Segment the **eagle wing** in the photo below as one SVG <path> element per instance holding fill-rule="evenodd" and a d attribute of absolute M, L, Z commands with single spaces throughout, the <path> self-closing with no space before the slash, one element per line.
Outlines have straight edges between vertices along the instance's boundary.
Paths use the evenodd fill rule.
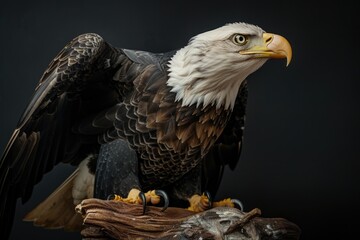
<path fill-rule="evenodd" d="M 247 83 L 246 79 L 241 85 L 238 93 L 233 111 L 228 123 L 224 130 L 206 156 L 205 154 L 202 170 L 202 189 L 210 192 L 212 196 L 215 196 L 221 182 L 225 165 L 229 165 L 230 169 L 234 170 L 240 158 L 243 140 L 243 134 L 245 122 L 247 97 L 248 94 Z"/>
<path fill-rule="evenodd" d="M 121 50 L 112 47 L 96 34 L 83 34 L 72 40 L 52 61 L 42 77 L 29 104 L 25 110 L 0 160 L 0 213 L 1 239 L 7 239 L 10 232 L 17 198 L 22 198 L 23 203 L 27 201 L 31 195 L 34 185 L 40 181 L 43 175 L 51 170 L 57 163 L 62 162 L 77 164 L 92 150 L 99 148 L 97 136 L 105 131 L 114 124 L 105 110 L 113 108 L 121 99 L 121 93 L 126 87 L 126 82 L 120 83 L 112 80 L 115 70 L 132 63 Z M 81 129 L 81 135 L 77 130 L 78 120 L 95 115 L 104 110 L 103 117 L 89 128 Z"/>

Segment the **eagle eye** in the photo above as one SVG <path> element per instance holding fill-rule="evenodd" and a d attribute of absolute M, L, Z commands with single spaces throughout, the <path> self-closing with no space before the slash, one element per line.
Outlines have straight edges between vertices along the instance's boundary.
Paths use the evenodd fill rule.
<path fill-rule="evenodd" d="M 245 35 L 239 34 L 234 34 L 232 38 L 232 41 L 237 45 L 243 45 L 247 43 L 248 39 L 249 38 Z"/>

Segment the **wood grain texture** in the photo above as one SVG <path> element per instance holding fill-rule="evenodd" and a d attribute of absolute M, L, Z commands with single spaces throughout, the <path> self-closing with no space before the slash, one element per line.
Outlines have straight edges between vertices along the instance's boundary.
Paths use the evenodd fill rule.
<path fill-rule="evenodd" d="M 301 230 L 297 225 L 283 218 L 265 218 L 259 217 L 261 212 L 258 208 L 254 209 L 249 212 L 242 212 L 236 208 L 220 207 L 214 208 L 200 213 L 196 213 L 180 208 L 169 208 L 162 213 L 160 208 L 149 206 L 145 215 L 142 215 L 142 206 L 129 204 L 121 202 L 93 199 L 87 199 L 76 207 L 77 212 L 81 214 L 83 218 L 84 227 L 81 233 L 83 239 L 184 239 L 234 239 L 245 240 L 256 239 L 279 240 L 283 239 L 292 240 L 296 240 L 300 238 Z"/>

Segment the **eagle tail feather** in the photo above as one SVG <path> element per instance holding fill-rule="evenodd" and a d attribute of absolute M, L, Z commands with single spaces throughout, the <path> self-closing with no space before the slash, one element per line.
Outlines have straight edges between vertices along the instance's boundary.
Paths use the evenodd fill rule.
<path fill-rule="evenodd" d="M 22 220 L 27 221 L 33 222 L 34 226 L 37 226 L 50 229 L 58 229 L 63 228 L 67 231 L 80 231 L 82 224 L 82 219 L 80 215 L 75 212 L 75 206 L 73 201 L 72 192 L 74 182 L 78 174 L 79 170 L 77 169 L 49 196 L 42 202 L 27 214 Z"/>

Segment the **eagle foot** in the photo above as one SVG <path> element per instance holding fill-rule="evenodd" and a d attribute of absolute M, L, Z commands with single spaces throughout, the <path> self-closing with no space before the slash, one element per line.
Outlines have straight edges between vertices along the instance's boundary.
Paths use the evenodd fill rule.
<path fill-rule="evenodd" d="M 160 198 L 162 197 L 164 201 L 164 205 L 161 211 L 165 211 L 167 208 L 169 204 L 169 199 L 166 193 L 162 190 L 151 190 L 145 193 L 141 191 L 138 189 L 132 188 L 129 192 L 127 197 L 125 198 L 115 194 L 110 195 L 107 200 L 119 201 L 128 203 L 133 204 L 142 204 L 143 206 L 143 213 L 144 215 L 146 211 L 146 207 L 148 203 L 155 205 L 159 204 L 161 199 Z"/>
<path fill-rule="evenodd" d="M 190 206 L 188 210 L 196 212 L 200 212 L 216 207 L 236 207 L 243 211 L 243 205 L 241 201 L 237 199 L 233 199 L 229 198 L 219 201 L 213 202 L 210 193 L 206 191 L 201 196 L 197 194 L 193 195 L 189 200 Z"/>
<path fill-rule="evenodd" d="M 190 207 L 189 205 L 188 210 L 195 212 L 202 212 L 211 208 L 212 206 L 212 201 L 209 192 L 205 192 L 201 195 L 195 194 L 189 199 Z"/>
<path fill-rule="evenodd" d="M 242 202 L 240 200 L 236 199 L 227 198 L 220 201 L 214 202 L 212 204 L 213 207 L 238 207 L 242 212 L 244 208 Z"/>

